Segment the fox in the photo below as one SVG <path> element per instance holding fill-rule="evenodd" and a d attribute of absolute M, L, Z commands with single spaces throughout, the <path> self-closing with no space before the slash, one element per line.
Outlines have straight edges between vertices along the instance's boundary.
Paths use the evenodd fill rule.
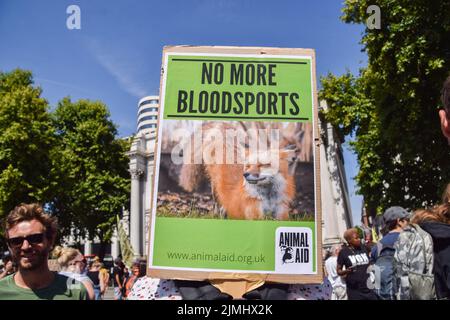
<path fill-rule="evenodd" d="M 206 172 L 210 179 L 213 191 L 220 205 L 225 211 L 228 218 L 233 219 L 258 220 L 269 218 L 279 220 L 288 220 L 290 204 L 294 198 L 296 189 L 290 161 L 295 158 L 294 150 L 271 150 L 265 152 L 278 153 L 279 157 L 278 169 L 270 163 L 262 163 L 255 159 L 257 155 L 249 155 L 249 162 L 242 165 L 237 164 L 233 165 L 219 164 L 206 165 Z M 258 158 L 263 158 L 267 155 L 258 154 Z"/>
<path fill-rule="evenodd" d="M 299 150 L 290 146 L 279 148 L 270 147 L 265 150 L 250 151 L 247 145 L 225 149 L 229 146 L 224 146 L 224 152 L 234 152 L 236 157 L 242 151 L 245 155 L 245 160 L 241 163 L 208 163 L 200 165 L 186 164 L 181 168 L 180 178 L 181 186 L 187 191 L 193 191 L 193 184 L 199 184 L 196 180 L 203 176 L 207 177 L 211 186 L 211 191 L 215 200 L 229 219 L 252 220 L 272 219 L 281 220 L 288 220 L 290 205 L 295 196 L 296 188 L 294 176 Z M 231 127 L 225 124 L 207 124 L 203 129 L 218 129 L 223 131 Z M 202 147 L 208 147 L 215 143 L 207 140 Z M 200 150 L 192 150 L 193 154 Z"/>

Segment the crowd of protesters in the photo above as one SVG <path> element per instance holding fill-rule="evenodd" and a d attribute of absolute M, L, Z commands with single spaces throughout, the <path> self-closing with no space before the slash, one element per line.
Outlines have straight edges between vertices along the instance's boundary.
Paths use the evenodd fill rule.
<path fill-rule="evenodd" d="M 362 232 L 355 228 L 348 229 L 342 236 L 346 243 L 333 245 L 324 264 L 325 277 L 322 284 L 265 284 L 245 294 L 243 299 L 342 300 L 450 299 L 450 185 L 443 197 L 443 203 L 431 208 L 417 210 L 412 214 L 400 206 L 389 207 L 383 214 L 384 229 L 381 239 L 376 241 L 371 240 L 370 233 Z M 0 299 L 78 299 L 103 300 L 110 283 L 114 289 L 114 300 L 181 299 L 233 299 L 230 295 L 223 292 L 211 283 L 203 281 L 185 281 L 152 278 L 146 275 L 146 260 L 136 260 L 130 267 L 130 273 L 120 258 L 115 259 L 112 273 L 105 268 L 98 257 L 89 262 L 76 248 L 53 246 L 57 228 L 56 219 L 45 213 L 42 207 L 36 204 L 23 204 L 16 207 L 7 217 L 6 226 L 7 243 L 11 253 L 3 258 L 3 269 L 0 273 Z M 50 268 L 49 260 L 54 262 Z"/>
<path fill-rule="evenodd" d="M 14 208 L 7 217 L 5 226 L 7 244 L 11 253 L 11 260 L 16 266 L 15 271 L 8 266 L 8 272 L 3 272 L 4 279 L 0 279 L 0 299 L 39 300 L 43 299 L 74 300 L 98 300 L 102 299 L 108 286 L 108 272 L 101 272 L 102 268 L 101 261 L 95 257 L 89 266 L 85 257 L 75 248 L 54 246 L 58 228 L 56 218 L 49 216 L 39 204 L 22 204 Z M 222 292 L 215 286 L 208 282 L 198 281 L 184 281 L 160 279 L 156 279 L 146 276 L 146 266 L 145 261 L 137 261 L 131 265 L 131 275 L 121 259 L 116 259 L 112 274 L 112 281 L 114 289 L 114 299 L 118 300 L 127 299 L 131 300 L 154 299 L 233 299 L 230 295 Z M 328 299 L 331 294 L 331 285 L 326 277 L 322 285 L 311 285 L 265 284 L 246 293 L 244 299 L 291 299 L 296 300 L 313 299 Z"/>
<path fill-rule="evenodd" d="M 336 253 L 326 261 L 327 271 L 333 282 L 333 299 L 368 300 L 450 299 L 450 203 L 447 198 L 443 203 L 430 208 L 416 210 L 411 214 L 401 207 L 396 206 L 388 208 L 383 215 L 384 229 L 380 240 L 370 246 L 362 238 L 359 231 L 355 228 L 351 228 L 344 233 L 345 244 L 335 248 L 333 252 L 338 252 L 336 262 L 334 257 Z M 342 293 L 342 287 L 346 288 L 346 298 Z M 338 277 L 334 272 L 335 264 Z"/>

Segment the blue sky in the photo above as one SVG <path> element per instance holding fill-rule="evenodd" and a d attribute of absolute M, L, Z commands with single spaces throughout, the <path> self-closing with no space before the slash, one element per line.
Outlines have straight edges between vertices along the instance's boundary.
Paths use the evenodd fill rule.
<path fill-rule="evenodd" d="M 347 69 L 356 74 L 359 68 L 366 64 L 367 59 L 359 43 L 363 27 L 359 25 L 349 25 L 339 21 L 343 1 L 331 0 L 312 1 L 300 0 L 281 1 L 267 0 L 201 0 L 167 1 L 121 0 L 110 1 L 104 0 L 69 1 L 63 0 L 0 0 L 0 70 L 9 71 L 17 67 L 32 70 L 35 82 L 43 88 L 43 95 L 54 107 L 61 98 L 69 95 L 73 100 L 84 98 L 102 101 L 108 105 L 113 121 L 117 124 L 120 136 L 128 136 L 136 131 L 136 113 L 138 100 L 145 95 L 158 94 L 162 49 L 164 45 L 218 45 L 315 48 L 316 52 L 318 78 L 330 72 L 340 75 Z M 352 178 L 357 174 L 357 164 L 355 156 L 345 149 L 344 158 L 351 199 L 354 223 L 358 223 L 360 219 L 361 197 L 354 195 L 354 182 Z M 69 30 L 66 26 L 67 15 L 66 8 L 73 3 L 81 8 L 81 30 Z"/>

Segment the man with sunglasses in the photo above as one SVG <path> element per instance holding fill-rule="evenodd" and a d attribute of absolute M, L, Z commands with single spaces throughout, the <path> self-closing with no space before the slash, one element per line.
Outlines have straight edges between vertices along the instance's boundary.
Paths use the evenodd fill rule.
<path fill-rule="evenodd" d="M 5 234 L 7 242 L 13 261 L 17 264 L 18 270 L 17 272 L 0 280 L 0 300 L 87 300 L 87 292 L 85 288 L 82 284 L 67 277 L 50 271 L 48 265 L 48 256 L 53 246 L 57 232 L 57 222 L 55 218 L 48 215 L 39 204 L 21 204 L 12 210 L 6 218 L 5 229 Z"/>

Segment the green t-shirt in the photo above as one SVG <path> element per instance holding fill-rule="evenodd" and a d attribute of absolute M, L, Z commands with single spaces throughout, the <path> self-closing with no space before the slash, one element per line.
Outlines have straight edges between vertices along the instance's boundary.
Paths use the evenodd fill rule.
<path fill-rule="evenodd" d="M 55 273 L 55 280 L 47 287 L 34 290 L 22 288 L 16 285 L 13 276 L 15 275 L 10 275 L 0 280 L 0 300 L 87 300 L 87 291 L 83 284 L 77 281 L 62 275 Z"/>

